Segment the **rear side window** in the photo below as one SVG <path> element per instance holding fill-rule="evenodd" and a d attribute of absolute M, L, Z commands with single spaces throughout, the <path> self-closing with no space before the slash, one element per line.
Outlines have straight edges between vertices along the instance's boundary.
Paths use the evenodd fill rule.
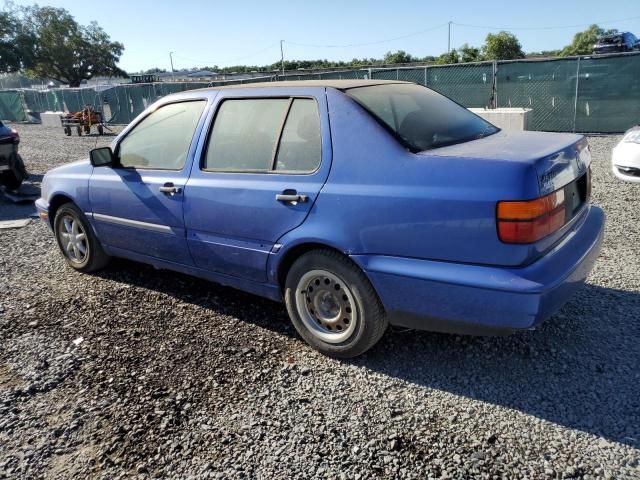
<path fill-rule="evenodd" d="M 403 145 L 414 152 L 461 143 L 496 133 L 499 129 L 446 97 L 427 88 L 413 84 L 388 84 L 366 87 L 360 87 L 346 90 L 346 94 L 355 100 L 399 139 Z"/>
<path fill-rule="evenodd" d="M 190 101 L 165 105 L 159 108 L 145 118 L 131 130 L 118 146 L 118 155 L 121 166 L 131 168 L 171 170 L 179 170 L 183 168 L 195 130 L 205 106 L 206 101 Z"/>
<path fill-rule="evenodd" d="M 277 155 L 276 170 L 283 171 L 313 172 L 320 165 L 321 152 L 320 121 L 316 101 L 309 99 L 295 99 L 292 104 L 283 130 Z"/>
<path fill-rule="evenodd" d="M 271 169 L 273 156 L 278 139 L 278 135 L 289 104 L 289 99 L 243 99 L 241 100 L 227 100 L 222 103 L 217 113 L 209 143 L 205 164 L 205 169 L 223 171 L 262 171 Z"/>
<path fill-rule="evenodd" d="M 210 171 L 245 172 L 268 172 L 277 171 L 299 173 L 312 172 L 319 166 L 321 156 L 320 121 L 316 100 L 310 99 L 271 98 L 273 99 L 237 99 L 225 100 L 219 107 L 210 137 L 203 165 L 204 169 Z"/>

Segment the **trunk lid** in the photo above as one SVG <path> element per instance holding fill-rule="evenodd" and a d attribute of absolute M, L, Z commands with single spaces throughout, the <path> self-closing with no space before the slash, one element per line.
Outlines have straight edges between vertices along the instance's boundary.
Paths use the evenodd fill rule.
<path fill-rule="evenodd" d="M 572 134 L 537 132 L 521 132 L 501 131 L 487 137 L 467 142 L 426 151 L 420 154 L 430 155 L 472 158 L 480 160 L 486 159 L 495 162 L 519 163 L 525 168 L 535 173 L 539 192 L 539 196 L 544 196 L 569 184 L 577 179 L 587 172 L 591 161 L 590 154 L 586 138 L 580 135 Z M 502 199 L 505 200 L 527 200 L 523 199 Z"/>

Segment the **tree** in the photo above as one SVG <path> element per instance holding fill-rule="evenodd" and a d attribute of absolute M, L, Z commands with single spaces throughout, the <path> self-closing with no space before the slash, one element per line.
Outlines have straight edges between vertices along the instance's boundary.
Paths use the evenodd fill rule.
<path fill-rule="evenodd" d="M 410 63 L 415 60 L 411 55 L 402 50 L 399 50 L 395 52 L 387 52 L 383 59 L 383 64 L 397 64 Z"/>
<path fill-rule="evenodd" d="M 535 52 L 529 52 L 526 54 L 527 58 L 534 57 L 555 57 L 559 56 L 561 51 L 559 50 L 544 50 L 539 52 L 533 51 Z"/>
<path fill-rule="evenodd" d="M 33 50 L 34 38 L 26 32 L 25 32 L 19 19 L 13 11 L 0 11 L 0 72 L 6 73 L 19 71 L 29 63 L 30 57 L 29 52 Z"/>
<path fill-rule="evenodd" d="M 22 8 L 21 20 L 24 29 L 34 41 L 27 66 L 27 71 L 31 76 L 53 79 L 73 87 L 79 87 L 82 81 L 98 76 L 126 76 L 128 75 L 116 65 L 125 48 L 121 43 L 111 41 L 110 37 L 95 21 L 86 26 L 79 25 L 66 9 L 51 7 L 42 7 L 36 6 Z"/>
<path fill-rule="evenodd" d="M 525 56 L 520 43 L 515 35 L 505 31 L 502 31 L 496 34 L 488 33 L 483 50 L 483 56 L 488 60 L 506 60 L 524 58 Z"/>
<path fill-rule="evenodd" d="M 472 62 L 476 62 L 482 60 L 481 52 L 479 48 L 470 46 L 466 43 L 461 46 L 459 50 L 460 54 L 460 61 L 463 63 Z"/>
<path fill-rule="evenodd" d="M 155 68 L 148 69 L 142 72 L 144 74 L 149 74 L 166 73 L 167 71 L 166 69 L 162 69 L 157 67 L 153 67 Z"/>
<path fill-rule="evenodd" d="M 458 53 L 456 49 L 452 49 L 450 52 L 440 55 L 436 60 L 436 64 L 442 65 L 459 63 L 460 59 Z"/>
<path fill-rule="evenodd" d="M 594 24 L 583 31 L 575 34 L 571 44 L 563 48 L 559 55 L 563 56 L 580 55 L 591 54 L 594 45 L 601 36 L 617 33 L 616 29 L 605 30 Z"/>

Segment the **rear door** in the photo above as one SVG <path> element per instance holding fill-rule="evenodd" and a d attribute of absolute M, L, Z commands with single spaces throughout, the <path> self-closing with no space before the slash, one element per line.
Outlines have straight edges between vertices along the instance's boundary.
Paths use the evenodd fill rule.
<path fill-rule="evenodd" d="M 112 248 L 187 265 L 193 264 L 187 248 L 183 216 L 184 187 L 188 177 L 195 148 L 194 136 L 204 121 L 203 114 L 207 101 L 202 98 L 162 105 L 140 121 L 120 140 L 114 152 L 119 161 L 119 166 L 95 168 L 89 183 L 89 194 L 92 210 L 92 216 L 101 241 Z"/>
<path fill-rule="evenodd" d="M 199 148 L 200 163 L 195 162 L 185 192 L 185 219 L 189 249 L 197 266 L 212 271 L 260 282 L 266 281 L 266 264 L 269 253 L 277 240 L 304 221 L 328 175 L 331 161 L 331 148 L 325 88 L 266 88 L 237 92 L 233 90 L 223 91 L 217 96 L 211 125 Z"/>

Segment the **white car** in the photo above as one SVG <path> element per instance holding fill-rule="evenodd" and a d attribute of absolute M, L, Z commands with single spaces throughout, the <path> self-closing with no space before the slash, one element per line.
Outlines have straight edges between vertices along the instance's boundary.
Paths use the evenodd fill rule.
<path fill-rule="evenodd" d="M 613 173 L 619 178 L 626 181 L 640 183 L 640 126 L 636 126 L 627 131 L 618 145 L 613 149 L 612 156 L 612 163 Z"/>

